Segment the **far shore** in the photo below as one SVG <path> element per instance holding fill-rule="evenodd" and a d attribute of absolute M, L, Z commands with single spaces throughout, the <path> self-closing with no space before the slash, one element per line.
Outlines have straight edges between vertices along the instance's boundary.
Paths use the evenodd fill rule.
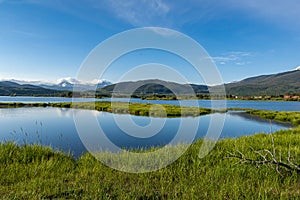
<path fill-rule="evenodd" d="M 156 95 L 144 96 L 140 96 L 132 95 L 134 96 L 122 95 L 109 96 L 93 95 L 82 95 L 84 96 L 77 95 L 73 97 L 72 95 L 66 96 L 54 96 L 48 95 L 50 96 L 40 95 L 11 95 L 7 96 L 1 96 L 4 97 L 31 97 L 36 98 L 65 98 L 69 99 L 76 98 L 93 98 L 98 99 L 119 98 L 128 98 L 146 100 L 163 100 L 161 101 L 168 100 L 166 101 L 175 100 L 173 101 L 179 100 L 177 101 L 184 100 L 218 100 L 239 101 L 257 101 L 278 102 L 276 101 L 285 102 L 300 102 L 300 98 L 299 96 L 295 96 L 296 98 L 293 96 L 282 95 L 282 97 L 260 96 L 247 96 L 243 97 L 235 96 L 223 98 L 213 97 L 212 99 L 211 97 L 207 95 L 194 97 L 192 96 L 185 96 L 177 97 L 169 95 Z"/>

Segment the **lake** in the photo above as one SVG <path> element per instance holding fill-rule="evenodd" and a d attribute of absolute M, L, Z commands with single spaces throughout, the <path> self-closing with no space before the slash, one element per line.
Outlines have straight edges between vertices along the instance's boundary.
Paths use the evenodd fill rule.
<path fill-rule="evenodd" d="M 247 135 L 251 135 L 258 132 L 271 133 L 269 132 L 291 127 L 290 125 L 278 123 L 271 123 L 268 121 L 249 116 L 244 113 L 238 112 L 231 112 L 223 114 L 217 113 L 198 117 L 176 118 L 154 118 L 138 116 L 115 114 L 90 110 L 69 109 L 48 107 L 46 108 L 14 108 L 0 109 L 0 124 L 1 130 L 0 137 L 0 141 L 14 141 L 20 144 L 25 144 L 38 143 L 42 145 L 50 145 L 55 149 L 59 149 L 66 152 L 72 152 L 76 158 L 87 150 L 81 141 L 76 129 L 73 117 L 74 114 L 84 114 L 94 116 L 98 121 L 109 140 L 119 147 L 128 149 L 141 147 L 146 148 L 153 146 L 161 146 L 169 143 L 175 135 L 181 122 L 185 124 L 193 123 L 199 119 L 199 126 L 196 133 L 195 140 L 204 136 L 208 128 L 211 117 L 218 115 L 225 115 L 225 123 L 220 138 L 233 138 Z M 163 124 L 163 128 L 155 135 L 151 136 L 144 132 L 141 132 L 134 128 L 130 129 L 135 135 L 146 134 L 141 137 L 137 138 L 127 134 L 119 128 L 114 119 L 116 117 L 121 121 L 130 117 L 139 127 L 144 128 L 148 126 L 151 120 L 159 124 Z M 186 132 L 184 137 L 180 137 L 175 143 L 180 142 L 185 142 L 186 138 L 190 137 L 189 132 Z M 88 126 L 86 134 L 97 134 L 92 131 L 88 131 Z"/>
<path fill-rule="evenodd" d="M 123 101 L 127 102 L 127 101 L 139 103 L 163 104 L 179 105 L 181 103 L 182 106 L 197 106 L 207 108 L 211 108 L 211 100 L 184 100 L 180 101 L 168 100 L 149 100 L 121 98 L 112 98 L 114 99 L 106 98 L 101 99 L 89 98 L 77 98 L 71 99 L 73 98 L 55 97 L 25 97 L 19 96 L 15 97 L 5 96 L 0 96 L 0 102 L 15 102 L 32 103 L 41 102 L 45 103 L 52 102 L 50 103 L 59 102 L 72 102 L 72 100 L 76 102 L 80 102 L 103 101 Z M 286 101 L 258 101 L 236 100 L 227 100 L 226 103 L 227 108 L 246 108 L 264 110 L 289 111 L 300 111 L 300 102 Z M 224 108 L 224 101 L 215 101 L 218 108 Z"/>

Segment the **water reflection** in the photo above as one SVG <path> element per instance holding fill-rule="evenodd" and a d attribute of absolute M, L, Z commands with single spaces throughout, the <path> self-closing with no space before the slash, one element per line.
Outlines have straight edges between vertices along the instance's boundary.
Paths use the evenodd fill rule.
<path fill-rule="evenodd" d="M 14 141 L 21 144 L 25 143 L 38 143 L 44 145 L 49 145 L 56 149 L 60 149 L 66 152 L 71 151 L 76 157 L 87 151 L 86 150 L 77 133 L 73 119 L 74 112 L 81 113 L 83 112 L 96 117 L 101 127 L 106 134 L 107 138 L 116 145 L 122 148 L 145 148 L 153 146 L 161 146 L 167 144 L 173 139 L 177 132 L 180 123 L 193 124 L 198 118 L 200 122 L 197 133 L 196 139 L 205 136 L 210 120 L 213 115 L 226 115 L 224 127 L 222 131 L 221 138 L 236 137 L 247 135 L 251 135 L 258 132 L 271 133 L 269 132 L 292 127 L 289 124 L 275 123 L 270 124 L 269 120 L 263 120 L 245 114 L 240 112 L 231 112 L 224 114 L 216 113 L 195 118 L 191 117 L 183 118 L 155 118 L 157 122 L 164 121 L 164 126 L 156 135 L 147 135 L 137 138 L 131 135 L 145 134 L 138 129 L 132 129 L 133 134 L 129 135 L 120 129 L 114 120 L 117 115 L 120 120 L 130 117 L 136 125 L 146 128 L 151 119 L 147 117 L 139 116 L 123 115 L 87 110 L 82 110 L 63 108 L 14 108 L 12 109 L 0 109 L 0 125 L 1 129 L 0 138 L 1 141 Z M 173 144 L 186 141 L 192 135 L 188 132 L 176 140 Z M 86 134 L 97 134 L 95 130 L 87 128 Z M 94 141 L 96 147 L 97 141 Z"/>

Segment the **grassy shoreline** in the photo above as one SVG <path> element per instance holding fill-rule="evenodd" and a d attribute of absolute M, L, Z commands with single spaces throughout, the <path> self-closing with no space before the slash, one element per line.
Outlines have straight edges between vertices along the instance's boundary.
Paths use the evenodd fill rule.
<path fill-rule="evenodd" d="M 190 147 L 186 153 L 171 165 L 155 172 L 139 174 L 132 174 L 118 171 L 105 166 L 88 153 L 76 160 L 66 154 L 54 151 L 47 147 L 42 147 L 35 145 L 26 145 L 21 147 L 12 143 L 0 144 L 0 196 L 4 199 L 20 198 L 41 199 L 65 198 L 78 199 L 289 199 L 298 198 L 300 194 L 300 175 L 295 172 L 287 172 L 283 170 L 281 175 L 269 167 L 243 164 L 236 164 L 238 160 L 225 158 L 229 153 L 237 150 L 254 159 L 256 156 L 251 149 L 272 149 L 272 141 L 270 135 L 264 134 L 257 134 L 252 136 L 248 136 L 235 139 L 226 139 L 218 141 L 214 149 L 205 158 L 200 159 L 198 155 L 202 140 L 198 141 Z M 300 128 L 280 131 L 273 134 L 276 147 L 280 151 L 283 158 L 291 151 L 291 157 L 296 163 L 300 163 Z"/>
<path fill-rule="evenodd" d="M 295 126 L 299 126 L 300 124 L 300 112 L 288 111 L 277 111 L 261 110 L 247 109 L 245 112 L 248 114 L 257 116 L 264 119 L 273 120 L 281 122 L 286 122 L 291 124 Z"/>
<path fill-rule="evenodd" d="M 133 103 L 119 102 L 106 102 L 86 102 L 74 103 L 70 102 L 56 103 L 0 103 L 0 108 L 11 108 L 34 107 L 53 107 L 66 108 L 85 109 L 94 110 L 113 113 L 120 114 L 128 114 L 140 116 L 166 117 L 176 117 L 193 116 L 197 116 L 209 114 L 213 112 L 217 112 L 207 108 L 185 107 L 175 106 L 177 105 L 159 104 Z M 217 111 L 222 112 L 224 111 Z"/>

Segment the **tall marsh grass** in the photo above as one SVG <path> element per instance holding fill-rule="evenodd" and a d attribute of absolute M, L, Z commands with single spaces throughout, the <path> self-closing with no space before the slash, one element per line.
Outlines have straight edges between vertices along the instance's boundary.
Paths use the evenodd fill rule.
<path fill-rule="evenodd" d="M 77 160 L 70 156 L 53 150 L 49 148 L 36 145 L 29 145 L 19 146 L 13 143 L 0 144 L 0 193 L 1 199 L 297 199 L 300 194 L 300 175 L 295 172 L 285 172 L 282 177 L 276 171 L 264 166 L 245 165 L 237 164 L 237 160 L 226 158 L 228 151 L 238 150 L 243 152 L 246 156 L 256 158 L 251 149 L 272 148 L 272 142 L 269 134 L 257 134 L 256 135 L 234 139 L 226 139 L 218 141 L 215 147 L 209 155 L 202 159 L 198 157 L 202 139 L 196 142 L 176 161 L 167 167 L 153 172 L 136 174 L 121 172 L 105 166 L 89 153 L 83 155 Z M 295 163 L 300 163 L 300 128 L 281 131 L 273 134 L 276 147 L 283 155 L 287 155 L 289 146 Z M 108 158 L 115 155 L 101 155 Z"/>

